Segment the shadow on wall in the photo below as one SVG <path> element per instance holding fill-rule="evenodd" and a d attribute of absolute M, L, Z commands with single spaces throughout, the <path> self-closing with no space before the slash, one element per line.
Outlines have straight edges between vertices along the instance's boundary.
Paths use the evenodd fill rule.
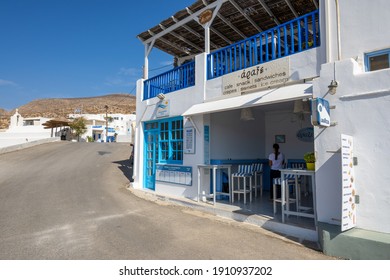
<path fill-rule="evenodd" d="M 323 222 L 325 221 L 334 224 L 341 224 L 342 206 L 342 181 L 341 158 L 341 151 L 339 150 L 333 153 L 320 168 L 316 170 L 316 185 L 317 207 L 318 219 Z"/>

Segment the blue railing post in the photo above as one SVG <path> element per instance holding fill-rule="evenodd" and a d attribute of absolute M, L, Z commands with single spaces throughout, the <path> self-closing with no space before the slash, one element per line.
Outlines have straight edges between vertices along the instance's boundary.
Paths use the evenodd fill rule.
<path fill-rule="evenodd" d="M 190 62 L 182 65 L 171 70 L 149 79 L 144 81 L 144 100 L 156 97 L 160 92 L 165 94 L 174 91 L 182 89 L 195 85 L 195 61 Z"/>

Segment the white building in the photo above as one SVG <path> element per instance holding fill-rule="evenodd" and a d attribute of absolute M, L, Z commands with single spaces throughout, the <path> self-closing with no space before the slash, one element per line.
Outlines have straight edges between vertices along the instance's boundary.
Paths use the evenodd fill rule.
<path fill-rule="evenodd" d="M 80 137 L 86 141 L 89 136 L 93 141 L 106 142 L 134 142 L 134 125 L 136 117 L 134 114 L 109 114 L 106 122 L 106 114 L 70 114 L 68 119 L 73 119 L 83 117 L 87 120 L 87 132 Z"/>
<path fill-rule="evenodd" d="M 209 167 L 198 177 L 198 170 L 206 169 L 202 165 L 231 165 L 234 172 L 239 164 L 263 163 L 263 181 L 265 191 L 270 190 L 268 156 L 272 151 L 272 144 L 277 141 L 288 161 L 300 162 L 305 152 L 314 151 L 317 158 L 315 172 L 305 172 L 313 176 L 315 184 L 310 187 L 313 229 L 292 231 L 300 238 L 308 238 L 320 243 L 324 253 L 350 258 L 390 259 L 390 192 L 387 166 L 390 112 L 387 108 L 390 101 L 390 27 L 387 17 L 390 2 L 385 0 L 371 1 L 363 0 L 325 1 L 240 1 L 218 0 L 206 5 L 203 1 L 197 1 L 192 5 L 138 36 L 145 46 L 145 77 L 137 82 L 137 112 L 134 172 L 134 188 L 151 190 L 161 194 L 183 197 L 197 201 L 200 195 L 198 185 L 207 194 L 213 192 Z M 148 56 L 154 47 L 174 56 L 180 66 L 155 77 L 148 77 Z M 303 217 L 297 226 L 277 220 L 281 232 L 303 227 Z M 309 102 L 316 105 L 310 114 L 307 109 Z M 254 207 L 258 201 L 254 199 L 246 207 Z"/>
<path fill-rule="evenodd" d="M 43 124 L 51 119 L 40 117 L 24 117 L 18 112 L 17 108 L 15 113 L 10 119 L 10 125 L 8 129 L 4 132 L 0 132 L 0 148 L 19 145 L 25 144 L 33 141 L 37 141 L 51 138 L 51 130 L 44 127 Z"/>

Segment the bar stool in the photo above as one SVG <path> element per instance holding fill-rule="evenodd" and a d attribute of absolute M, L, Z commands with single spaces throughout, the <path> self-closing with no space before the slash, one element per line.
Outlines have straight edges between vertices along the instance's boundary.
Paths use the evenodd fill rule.
<path fill-rule="evenodd" d="M 301 177 L 302 176 L 297 176 L 297 178 L 293 177 L 295 176 L 290 176 L 287 180 L 287 184 L 292 187 L 292 191 L 296 198 L 297 198 L 298 202 L 299 203 L 301 195 L 301 188 L 303 181 Z M 292 169 L 305 169 L 306 167 L 305 163 L 304 163 L 298 162 L 300 163 L 292 163 L 291 166 Z"/>
<path fill-rule="evenodd" d="M 232 203 L 234 203 L 234 194 L 237 193 L 238 195 L 238 200 L 240 200 L 240 194 L 244 194 L 244 204 L 246 204 L 246 194 L 249 193 L 250 195 L 250 202 L 252 202 L 252 184 L 253 170 L 253 166 L 251 165 L 240 165 L 238 166 L 238 170 L 237 172 L 232 174 L 232 181 L 231 179 L 232 185 Z M 235 182 L 234 178 L 237 178 L 238 185 L 236 189 L 235 188 L 234 182 Z M 248 178 L 249 180 L 249 186 L 246 184 Z M 241 186 L 241 185 L 241 180 L 243 184 L 243 186 Z"/>
<path fill-rule="evenodd" d="M 283 206 L 283 202 L 282 197 L 278 198 L 276 197 L 277 195 L 277 186 L 280 186 L 281 188 L 281 178 L 274 178 L 273 181 L 273 205 L 274 215 L 275 215 L 277 211 L 277 207 L 276 203 L 281 203 L 282 208 Z M 298 210 L 298 200 L 295 196 L 295 198 L 291 198 L 289 194 L 289 186 L 288 180 L 291 178 L 286 178 L 285 194 L 285 200 L 287 206 L 287 210 L 289 210 L 289 206 L 291 203 L 295 203 Z M 287 176 L 290 177 L 294 177 L 292 176 Z"/>
<path fill-rule="evenodd" d="M 255 197 L 257 197 L 257 189 L 260 189 L 260 195 L 262 198 L 263 190 L 263 164 L 259 163 L 255 163 L 254 165 L 253 163 L 253 171 L 255 182 L 253 186 L 253 188 L 255 192 Z M 259 180 L 259 185 L 258 182 L 258 178 Z"/>

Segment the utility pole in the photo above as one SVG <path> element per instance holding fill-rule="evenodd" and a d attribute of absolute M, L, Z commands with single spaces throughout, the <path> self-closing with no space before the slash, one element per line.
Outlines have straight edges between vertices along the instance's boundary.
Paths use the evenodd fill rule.
<path fill-rule="evenodd" d="M 108 138 L 108 107 L 109 106 L 105 105 L 106 113 L 106 137 L 105 142 L 107 142 Z"/>

